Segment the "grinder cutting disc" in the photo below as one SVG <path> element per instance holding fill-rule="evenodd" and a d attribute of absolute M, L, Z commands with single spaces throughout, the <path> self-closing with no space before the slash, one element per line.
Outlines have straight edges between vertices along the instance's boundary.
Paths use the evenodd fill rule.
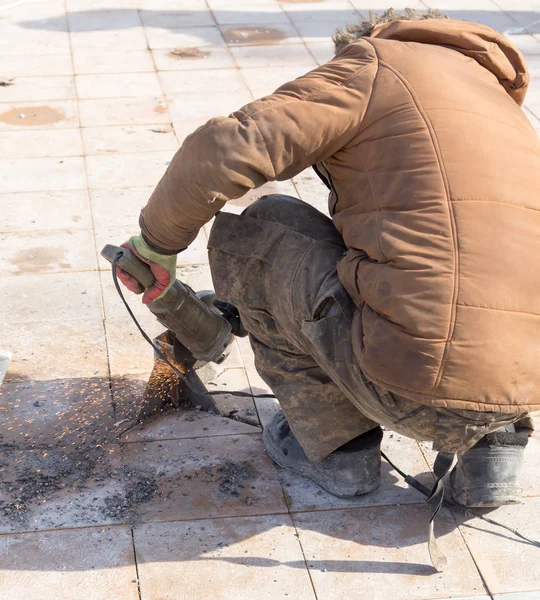
<path fill-rule="evenodd" d="M 208 394 L 194 367 L 196 360 L 186 347 L 179 342 L 171 331 L 166 331 L 154 340 L 166 357 L 185 377 L 185 382 L 156 352 L 154 366 L 145 390 L 142 401 L 137 411 L 137 420 L 142 421 L 157 412 L 161 411 L 166 404 L 170 404 L 177 408 L 184 404 L 190 403 L 206 411 L 221 415 L 220 411 L 212 396 Z"/>

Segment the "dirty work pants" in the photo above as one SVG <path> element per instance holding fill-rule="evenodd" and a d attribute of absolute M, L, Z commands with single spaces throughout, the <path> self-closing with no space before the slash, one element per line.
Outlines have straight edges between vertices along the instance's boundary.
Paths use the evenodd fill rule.
<path fill-rule="evenodd" d="M 311 206 L 297 199 L 282 194 L 261 197 L 240 215 L 221 213 L 217 215 L 209 240 L 209 259 L 217 297 L 236 306 L 250 338 L 257 370 L 279 400 L 292 431 L 311 460 L 320 461 L 337 448 L 379 424 L 414 439 L 434 441 L 435 448 L 449 452 L 464 452 L 486 434 L 520 418 L 513 415 L 429 407 L 385 391 L 371 384 L 363 374 L 353 354 L 350 331 L 351 320 L 356 307 L 338 279 L 336 264 L 346 249 L 331 220 Z"/>

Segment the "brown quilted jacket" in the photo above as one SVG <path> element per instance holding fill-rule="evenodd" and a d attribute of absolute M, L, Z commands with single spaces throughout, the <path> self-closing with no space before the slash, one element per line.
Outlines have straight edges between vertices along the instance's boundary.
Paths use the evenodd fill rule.
<path fill-rule="evenodd" d="M 428 405 L 510 413 L 540 409 L 540 141 L 520 109 L 529 80 L 522 56 L 505 37 L 485 26 L 459 21 L 429 20 L 417 22 L 397 21 L 377 26 L 372 35 L 348 46 L 331 62 L 278 89 L 274 94 L 247 105 L 227 118 L 214 118 L 186 139 L 140 217 L 143 234 L 157 247 L 171 252 L 189 245 L 199 230 L 227 201 L 271 180 L 284 180 L 315 164 L 331 186 L 330 213 L 349 250 L 337 266 L 341 280 L 358 307 L 352 331 L 357 360 L 368 378 L 388 390 Z"/>

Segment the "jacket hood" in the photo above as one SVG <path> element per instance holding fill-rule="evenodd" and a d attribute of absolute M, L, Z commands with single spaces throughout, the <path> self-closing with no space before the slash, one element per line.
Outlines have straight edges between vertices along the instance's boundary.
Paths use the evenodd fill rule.
<path fill-rule="evenodd" d="M 529 81 L 529 74 L 522 54 L 505 36 L 484 25 L 470 22 L 445 19 L 429 19 L 418 21 L 397 20 L 378 25 L 373 30 L 370 37 L 420 43 L 443 46 L 455 50 L 472 59 L 495 75 L 500 83 L 519 106 L 523 104 Z"/>

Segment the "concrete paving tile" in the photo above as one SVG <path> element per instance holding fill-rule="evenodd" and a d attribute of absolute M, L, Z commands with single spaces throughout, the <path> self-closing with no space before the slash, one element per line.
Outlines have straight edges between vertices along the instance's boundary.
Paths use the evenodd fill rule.
<path fill-rule="evenodd" d="M 40 19 L 39 23 L 30 22 L 35 26 L 39 24 L 52 30 L 58 28 L 65 29 L 66 16 L 62 14 L 65 7 L 62 0 L 49 0 L 46 2 L 39 2 L 29 10 L 25 4 L 3 2 L 2 7 L 5 11 L 3 16 L 11 22 L 26 26 L 29 15 L 34 19 Z M 4 8 L 5 3 L 10 6 Z"/>
<path fill-rule="evenodd" d="M 228 47 L 218 47 L 206 46 L 202 49 L 198 48 L 174 48 L 156 49 L 152 51 L 158 72 L 159 71 L 200 70 L 211 69 L 234 68 L 235 63 Z"/>
<path fill-rule="evenodd" d="M 323 42 L 309 43 L 306 44 L 309 50 L 319 65 L 325 64 L 331 60 L 335 54 L 334 42 L 330 41 Z"/>
<path fill-rule="evenodd" d="M 2 208 L 0 215 L 0 233 L 13 233 L 17 232 L 59 229 L 91 229 L 91 218 L 87 190 L 69 190 L 67 191 L 54 191 L 7 194 L 0 195 L 0 204 Z M 4 131 L 2 139 L 8 134 Z"/>
<path fill-rule="evenodd" d="M 503 4 L 506 0 L 497 0 L 496 4 L 493 0 L 476 0 L 472 3 L 467 0 L 425 0 L 424 4 L 429 7 L 438 9 L 442 11 L 452 10 L 461 11 L 471 10 L 499 12 L 500 8 L 504 8 Z M 361 0 L 350 0 L 355 4 Z M 378 2 L 382 0 L 375 0 Z M 520 0 L 516 0 L 518 3 Z"/>
<path fill-rule="evenodd" d="M 247 11 L 257 11 L 260 6 L 267 6 L 271 4 L 275 5 L 283 3 L 278 0 L 236 0 L 234 4 L 236 8 L 237 7 L 241 7 Z M 222 9 L 230 7 L 230 2 L 227 0 L 208 0 L 208 4 L 212 10 Z"/>
<path fill-rule="evenodd" d="M 102 320 L 68 320 L 59 324 L 54 322 L 10 323 L 3 323 L 3 337 L 9 350 L 13 351 L 13 357 L 4 383 L 14 383 L 30 379 L 51 380 L 64 378 L 68 379 L 86 377 L 104 377 L 109 375 L 104 330 Z"/>
<path fill-rule="evenodd" d="M 93 378 L 60 379 L 47 381 L 33 380 L 11 384 L 5 384 L 0 391 L 0 441 L 5 448 L 28 450 L 39 448 L 83 446 L 110 443 L 116 440 L 110 432 L 115 421 L 109 377 Z"/>
<path fill-rule="evenodd" d="M 81 116 L 81 127 L 115 125 L 163 124 L 171 122 L 163 96 L 153 97 L 95 99 L 81 100 L 79 104 Z"/>
<path fill-rule="evenodd" d="M 56 27 L 65 28 L 62 30 L 46 29 L 47 25 L 45 22 L 43 30 L 38 29 L 34 29 L 24 23 L 9 23 L 3 22 L 2 27 L 2 35 L 0 38 L 0 55 L 4 56 L 9 55 L 33 55 L 37 52 L 41 51 L 43 55 L 62 55 L 69 56 L 70 52 L 69 34 L 66 32 L 65 18 L 61 21 L 52 24 Z"/>
<path fill-rule="evenodd" d="M 183 144 L 186 138 L 197 129 L 205 124 L 212 118 L 219 116 L 227 116 L 251 102 L 253 98 L 250 92 L 246 90 L 224 97 L 224 101 L 220 107 L 212 108 L 215 103 L 216 98 L 201 101 L 199 106 L 192 106 L 192 94 L 185 94 L 168 97 L 174 102 L 169 104 L 170 110 L 176 116 L 180 114 L 179 120 L 174 120 L 173 124 L 176 136 L 180 144 Z M 183 119 L 181 115 L 184 106 L 188 112 L 200 115 Z"/>
<path fill-rule="evenodd" d="M 72 156 L 80 156 L 83 154 L 81 137 L 79 129 L 64 129 L 58 130 L 18 131 L 3 132 L 0 141 L 0 155 L 4 158 L 63 157 Z"/>
<path fill-rule="evenodd" d="M 379 13 L 388 9 L 388 2 L 385 0 L 372 0 L 368 3 L 364 0 L 350 0 L 351 4 L 362 14 L 367 18 L 369 10 Z M 431 5 L 428 0 L 424 2 L 421 0 L 395 0 L 390 4 L 397 10 L 402 10 L 407 7 L 422 11 L 425 11 L 426 7 Z"/>
<path fill-rule="evenodd" d="M 72 76 L 23 77 L 18 76 L 14 81 L 13 85 L 2 88 L 0 98 L 2 102 L 28 102 L 56 100 L 67 100 L 75 98 L 75 88 Z"/>
<path fill-rule="evenodd" d="M 104 9 L 104 10 L 131 9 L 136 8 L 138 4 L 135 0 L 66 0 L 67 4 L 66 3 L 67 10 L 72 12 L 77 11 Z"/>
<path fill-rule="evenodd" d="M 144 153 L 119 154 L 87 156 L 86 161 L 89 188 L 94 189 L 132 187 L 155 186 L 161 178 L 174 155 L 174 150 Z"/>
<path fill-rule="evenodd" d="M 292 179 L 298 191 L 302 200 L 313 206 L 328 216 L 329 215 L 328 204 L 328 197 L 329 191 L 312 169 L 307 169 Z"/>
<path fill-rule="evenodd" d="M 155 69 L 151 53 L 147 50 L 138 50 L 127 52 L 106 52 L 104 51 L 97 53 L 88 48 L 82 48 L 73 53 L 74 72 L 78 74 L 117 73 L 134 73 L 153 72 Z"/>
<path fill-rule="evenodd" d="M 534 90 L 537 91 L 538 87 L 538 81 L 540 77 L 540 54 L 536 55 L 530 55 L 526 56 L 527 67 L 531 76 L 532 81 Z"/>
<path fill-rule="evenodd" d="M 220 26 L 223 37 L 230 46 L 250 45 L 248 46 L 261 45 L 288 44 L 301 43 L 301 39 L 297 31 L 293 25 L 283 22 L 275 22 L 277 23 L 266 22 L 262 24 L 257 21 L 257 13 L 255 12 L 253 21 L 236 25 L 222 25 Z"/>
<path fill-rule="evenodd" d="M 260 435 L 232 435 L 225 438 L 217 437 L 122 444 L 124 465 L 129 469 L 134 467 L 154 474 L 157 490 L 152 499 L 139 509 L 142 522 L 185 520 L 217 517 L 257 515 L 283 513 L 287 511 L 274 468 L 264 452 Z"/>
<path fill-rule="evenodd" d="M 203 0 L 180 0 L 182 1 L 174 0 L 133 0 L 135 5 L 140 9 L 154 9 L 158 12 L 163 12 L 175 11 L 180 8 L 183 11 L 208 10 L 208 4 Z"/>
<path fill-rule="evenodd" d="M 111 524 L 127 520 L 124 515 L 117 515 L 110 508 L 110 502 L 115 503 L 126 491 L 124 478 L 119 471 L 121 467 L 119 446 L 103 445 L 103 436 L 99 435 L 91 440 L 89 435 L 84 443 L 77 440 L 67 444 L 50 444 L 32 449 L 11 444 L 3 454 L 4 467 L 0 475 L 0 533 L 23 531 L 80 527 Z"/>
<path fill-rule="evenodd" d="M 137 9 L 122 8 L 106 10 L 104 9 L 99 9 L 88 11 L 71 11 L 67 13 L 69 31 L 73 32 L 102 31 L 131 29 L 139 27 L 141 23 Z"/>
<path fill-rule="evenodd" d="M 263 428 L 266 427 L 273 417 L 277 412 L 281 412 L 281 408 L 278 400 L 274 398 L 254 398 L 255 402 L 260 421 Z M 253 392 L 254 394 L 259 393 L 267 393 L 258 390 Z M 253 385 L 250 379 L 250 385 L 254 386 Z M 271 391 L 267 392 L 271 394 Z"/>
<path fill-rule="evenodd" d="M 144 125 L 140 126 L 116 126 L 83 128 L 82 133 L 86 155 L 103 154 L 147 152 L 170 150 L 176 150 L 179 146 L 173 128 L 169 125 Z"/>
<path fill-rule="evenodd" d="M 460 596 L 459 598 L 453 597 L 454 598 L 443 597 L 435 599 L 433 600 L 492 600 L 490 596 L 484 595 L 480 595 L 482 596 L 472 596 L 462 597 Z"/>
<path fill-rule="evenodd" d="M 252 96 L 246 88 L 235 92 L 228 91 L 218 95 L 214 94 L 202 97 L 199 93 L 185 93 L 167 96 L 170 114 L 172 119 L 175 123 L 175 128 L 177 123 L 187 123 L 186 129 L 192 128 L 192 131 L 201 124 L 214 117 L 219 116 L 227 116 L 252 101 Z"/>
<path fill-rule="evenodd" d="M 357 19 L 346 19 L 332 20 L 309 20 L 296 22 L 295 25 L 299 32 L 303 41 L 307 43 L 312 43 L 329 42 L 338 28 L 345 27 L 348 23 L 357 21 Z"/>
<path fill-rule="evenodd" d="M 174 8 L 174 10 L 161 9 L 155 2 L 149 3 L 139 10 L 140 17 L 144 26 L 147 27 L 170 29 L 194 27 L 210 27 L 215 26 L 216 22 L 211 12 L 204 3 L 195 3 L 190 1 L 187 5 L 186 3 L 171 2 L 169 8 Z"/>
<path fill-rule="evenodd" d="M 117 318 L 107 319 L 105 323 L 111 375 L 116 376 L 129 374 L 148 373 L 152 369 L 154 362 L 154 352 L 152 348 L 144 339 L 129 316 Z M 165 327 L 159 324 L 149 310 L 137 317 L 141 325 L 152 339 L 164 331 Z M 140 301 L 137 297 L 131 302 L 134 304 Z"/>
<path fill-rule="evenodd" d="M 448 566 L 443 573 L 437 573 L 431 565 L 427 545 L 429 513 L 426 506 L 377 507 L 295 514 L 293 519 L 299 531 L 300 539 L 317 596 L 321 600 L 350 599 L 351 589 L 361 589 L 364 596 L 374 600 L 386 600 L 389 596 L 396 600 L 419 600 L 431 598 L 484 595 L 483 584 L 455 523 L 446 511 L 437 518 L 435 532 L 441 549 L 448 558 Z"/>
<path fill-rule="evenodd" d="M 490 27 L 497 31 L 502 32 L 515 28 L 519 25 L 510 15 L 502 11 L 496 9 L 492 11 L 475 10 L 477 7 L 471 8 L 470 7 L 464 10 L 454 9 L 445 10 L 445 13 L 451 18 L 457 20 L 465 20 L 465 21 L 481 23 Z"/>
<path fill-rule="evenodd" d="M 213 27 L 179 28 L 165 29 L 161 27 L 156 27 L 150 26 L 145 28 L 145 32 L 148 40 L 148 46 L 150 49 L 171 48 L 185 48 L 215 46 L 224 46 L 225 43 L 218 27 L 212 26 Z"/>
<path fill-rule="evenodd" d="M 59 323 L 67 319 L 102 319 L 100 280 L 98 274 L 95 272 L 42 274 L 38 273 L 27 274 L 23 277 L 17 276 L 2 276 L 3 284 L 0 288 L 0 319 L 4 322 L 25 322 L 46 321 Z"/>
<path fill-rule="evenodd" d="M 397 473 L 383 459 L 381 467 L 381 485 L 379 489 L 369 494 L 350 499 L 340 499 L 327 493 L 316 484 L 305 478 L 299 477 L 285 470 L 279 469 L 279 476 L 291 511 L 318 510 L 364 506 L 376 506 L 394 504 L 411 504 L 424 502 L 425 498 L 421 493 L 409 487 Z M 422 484 L 430 490 L 434 482 L 433 477 L 415 441 L 391 432 L 385 432 L 382 447 L 383 452 L 387 453 L 390 459 L 406 472 L 418 478 Z"/>
<path fill-rule="evenodd" d="M 540 590 L 540 571 L 538 567 L 539 549 L 524 542 L 504 530 L 477 519 L 467 519 L 464 523 L 464 518 L 459 515 L 455 517 L 462 523 L 460 527 L 466 542 L 491 594 L 502 594 Z M 528 498 L 520 505 L 503 507 L 489 512 L 488 516 L 519 531 L 533 539 L 540 540 L 540 498 Z"/>
<path fill-rule="evenodd" d="M 231 3 L 224 7 L 215 7 L 213 11 L 216 21 L 221 25 L 229 25 L 252 24 L 255 22 L 259 25 L 270 24 L 289 24 L 289 20 L 287 15 L 279 4 L 275 3 L 260 3 L 255 7 L 248 7 Z"/>
<path fill-rule="evenodd" d="M 155 73 L 107 73 L 103 74 L 76 75 L 76 81 L 78 97 L 82 99 L 101 98 L 108 98 L 146 96 L 150 95 L 157 96 L 161 93 L 160 85 Z"/>
<path fill-rule="evenodd" d="M 225 88 L 229 92 L 241 92 L 245 90 L 246 86 L 244 81 L 237 69 L 210 69 L 195 72 L 193 71 L 164 71 L 159 73 L 159 77 L 164 91 L 166 95 L 182 94 L 192 92 L 200 93 L 202 89 L 206 93 L 219 92 Z"/>
<path fill-rule="evenodd" d="M 260 428 L 229 418 L 222 417 L 191 407 L 176 410 L 171 408 L 145 420 L 143 424 L 139 425 L 120 436 L 121 442 L 134 442 L 192 438 L 203 438 L 217 436 L 224 436 L 251 433 L 260 433 Z M 136 408 L 140 403 L 150 374 L 119 377 L 112 378 L 112 391 L 116 409 L 116 422 L 123 418 L 128 418 L 134 415 Z"/>
<path fill-rule="evenodd" d="M 73 101 L 21 102 L 13 104 L 7 103 L 0 104 L 0 131 L 20 130 L 61 129 L 79 127 L 79 115 L 77 101 Z"/>
<path fill-rule="evenodd" d="M 0 187 L 3 193 L 28 192 L 59 190 L 78 190 L 86 188 L 86 181 L 83 158 L 77 157 L 37 158 L 0 159 Z"/>
<path fill-rule="evenodd" d="M 316 600 L 298 541 L 289 516 L 275 516 L 206 520 L 198 522 L 146 524 L 135 531 L 135 546 L 137 554 L 142 600 L 158 598 L 165 600 L 200 600 L 210 597 L 226 600 L 247 600 L 253 598 L 268 600 L 284 600 L 289 597 L 298 600 Z"/>
<path fill-rule="evenodd" d="M 93 600 L 137 600 L 138 596 L 136 579 L 137 577 L 130 530 L 124 527 L 99 528 L 64 531 L 44 532 L 40 534 L 4 536 L 0 538 L 0 560 L 5 566 L 2 578 L 2 586 L 5 597 L 11 600 L 42 600 L 45 589 L 47 595 L 56 600 L 71 600 L 75 589 L 80 597 L 87 597 Z"/>
<path fill-rule="evenodd" d="M 4 246 L 0 256 L 0 273 L 18 275 L 54 273 L 73 271 L 93 270 L 97 268 L 91 230 L 70 230 L 29 232 L 13 234 L 0 234 L 0 243 Z"/>
<path fill-rule="evenodd" d="M 536 591 L 526 592 L 521 592 L 506 594 L 496 594 L 493 596 L 493 600 L 540 600 L 540 590 Z"/>
<path fill-rule="evenodd" d="M 531 33 L 535 34 L 540 32 L 540 28 L 536 22 L 540 17 L 540 11 L 537 3 L 529 2 L 517 2 L 511 5 L 504 1 L 504 6 L 501 5 L 506 11 L 519 25 L 516 29 L 519 33 Z"/>
<path fill-rule="evenodd" d="M 137 228 L 138 220 L 141 209 L 147 202 L 151 195 L 155 186 L 143 186 L 143 187 L 100 189 L 90 191 L 90 200 L 95 230 L 108 229 L 115 226 L 119 228 L 128 227 L 133 224 L 134 231 Z M 118 245 L 122 242 L 118 241 Z"/>
<path fill-rule="evenodd" d="M 248 337 L 244 338 L 238 338 L 237 343 L 241 353 L 243 362 L 251 389 L 254 394 L 268 394 L 273 392 L 271 390 L 262 379 L 255 369 L 253 354 Z M 256 404 L 258 408 L 261 419 L 265 416 L 265 407 L 260 404 L 261 402 L 266 402 L 266 400 L 256 399 Z M 269 402 L 273 402 L 270 398 Z"/>
<path fill-rule="evenodd" d="M 207 384 L 208 391 L 214 394 L 213 397 L 219 409 L 222 414 L 237 414 L 241 419 L 246 420 L 255 425 L 259 423 L 253 398 L 251 396 L 247 397 L 241 397 L 235 396 L 226 392 L 242 392 L 250 394 L 251 390 L 249 384 L 244 368 L 231 368 L 228 361 L 224 362 L 225 370 Z"/>
<path fill-rule="evenodd" d="M 241 70 L 249 89 L 255 98 L 259 98 L 271 94 L 284 84 L 304 75 L 312 69 L 305 65 L 297 65 L 293 66 L 275 67 L 262 69 L 258 68 L 245 68 Z"/>
<path fill-rule="evenodd" d="M 355 23 L 362 17 L 349 1 L 334 1 L 332 2 L 314 2 L 286 3 L 282 6 L 295 25 L 301 23 L 312 21 L 321 21 L 340 22 L 344 24 Z"/>
<path fill-rule="evenodd" d="M 147 41 L 142 26 L 138 28 L 121 30 L 97 31 L 87 31 L 73 32 L 69 33 L 69 37 L 72 49 L 75 52 L 85 48 L 93 48 L 98 52 L 113 48 L 117 51 L 130 51 L 143 50 L 147 49 Z"/>
<path fill-rule="evenodd" d="M 307 71 L 309 67 L 316 68 L 316 63 L 304 44 L 289 44 L 291 45 L 268 46 L 253 46 L 231 47 L 231 51 L 239 67 L 280 67 L 285 64 L 288 66 L 299 65 L 305 65 Z"/>
<path fill-rule="evenodd" d="M 540 135 L 540 119 L 531 111 L 525 106 L 525 112 L 531 124 L 537 133 L 538 134 Z"/>
<path fill-rule="evenodd" d="M 540 54 L 540 40 L 534 36 L 529 34 L 517 34 L 508 36 L 510 40 L 525 56 L 528 62 L 528 56 L 532 55 L 536 55 Z"/>
<path fill-rule="evenodd" d="M 100 271 L 101 286 L 103 297 L 105 316 L 106 319 L 119 318 L 125 318 L 127 314 L 126 310 L 115 288 L 110 270 L 108 271 Z M 131 309 L 137 318 L 146 317 L 148 313 L 148 309 L 140 300 L 140 296 L 130 295 L 127 289 L 123 288 L 125 295 Z"/>
<path fill-rule="evenodd" d="M 68 54 L 62 55 L 36 54 L 31 57 L 22 53 L 17 55 L 4 55 L 0 56 L 0 69 L 2 76 L 8 78 L 36 76 L 48 76 L 73 75 L 73 67 L 71 58 Z"/>

